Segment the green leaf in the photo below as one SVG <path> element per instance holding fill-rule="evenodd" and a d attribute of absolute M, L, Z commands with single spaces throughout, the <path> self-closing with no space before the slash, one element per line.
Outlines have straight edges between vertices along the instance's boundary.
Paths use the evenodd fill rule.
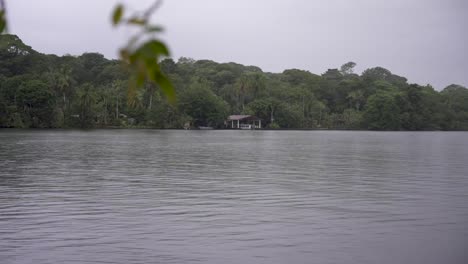
<path fill-rule="evenodd" d="M 130 106 L 134 106 L 135 104 L 136 93 L 137 87 L 135 79 L 135 77 L 131 77 L 133 78 L 129 81 L 129 86 L 127 92 L 127 102 Z"/>
<path fill-rule="evenodd" d="M 169 56 L 169 51 L 166 45 L 160 41 L 156 40 L 152 40 L 147 42 L 142 46 L 142 49 L 147 49 L 151 50 L 156 56 L 162 55 L 165 56 Z"/>
<path fill-rule="evenodd" d="M 112 21 L 114 26 L 118 24 L 121 20 L 123 15 L 124 9 L 124 8 L 122 4 L 119 4 L 114 10 L 112 18 Z"/>
<path fill-rule="evenodd" d="M 0 10 L 0 33 L 2 33 L 6 28 L 6 19 L 5 12 L 4 10 Z"/>
<path fill-rule="evenodd" d="M 137 91 L 143 87 L 146 77 L 144 71 L 139 70 L 135 72 L 134 72 L 132 77 L 130 78 L 129 85 L 127 93 L 127 100 L 129 104 L 130 105 L 134 107 L 137 101 Z"/>
<path fill-rule="evenodd" d="M 161 88 L 163 92 L 167 98 L 170 103 L 175 104 L 176 100 L 176 96 L 175 89 L 171 82 L 165 75 L 160 72 L 154 76 L 156 80 L 156 82 Z"/>
<path fill-rule="evenodd" d="M 145 76 L 144 72 L 139 72 L 136 77 L 136 84 L 137 88 L 139 88 L 143 86 L 145 81 Z"/>
<path fill-rule="evenodd" d="M 129 19 L 127 23 L 130 24 L 139 25 L 144 26 L 142 25 L 146 25 L 147 21 L 148 20 L 137 18 L 138 17 L 134 17 L 130 19 Z"/>
<path fill-rule="evenodd" d="M 129 51 L 126 49 L 121 49 L 120 52 L 120 56 L 123 61 L 127 62 L 131 61 L 130 60 L 129 56 L 130 57 Z"/>
<path fill-rule="evenodd" d="M 146 32 L 150 33 L 157 32 L 162 32 L 164 30 L 163 27 L 159 26 L 147 26 L 146 28 Z"/>
<path fill-rule="evenodd" d="M 139 50 L 134 51 L 136 52 L 128 53 L 128 59 L 130 64 L 132 65 L 136 65 L 136 63 L 139 59 L 141 55 L 139 51 Z M 137 66 L 133 66 L 131 67 L 135 67 Z"/>

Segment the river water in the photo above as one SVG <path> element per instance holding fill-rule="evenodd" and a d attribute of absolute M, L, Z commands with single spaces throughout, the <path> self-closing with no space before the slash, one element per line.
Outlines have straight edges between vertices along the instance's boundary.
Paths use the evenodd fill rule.
<path fill-rule="evenodd" d="M 197 131 L 121 130 L 71 131 L 61 130 L 0 130 L 0 264 L 83 263 L 289 263 L 425 263 L 468 263 L 468 132 L 351 132 L 317 131 Z"/>

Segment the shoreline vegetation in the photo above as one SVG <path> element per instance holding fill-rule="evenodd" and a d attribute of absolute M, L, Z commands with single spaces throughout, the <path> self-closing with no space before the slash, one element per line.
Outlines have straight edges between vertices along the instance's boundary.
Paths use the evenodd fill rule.
<path fill-rule="evenodd" d="M 269 128 L 253 129 L 247 130 L 227 128 L 201 129 L 196 128 L 192 129 L 176 128 L 165 128 L 143 127 L 103 127 L 81 128 L 73 128 L 69 127 L 59 128 L 22 128 L 4 127 L 0 127 L 0 131 L 26 131 L 30 130 L 31 131 L 88 131 L 111 130 L 140 130 L 181 131 L 248 131 L 261 131 L 290 132 L 299 132 L 303 131 L 318 132 L 322 131 L 335 132 L 400 132 L 404 133 L 419 132 L 425 133 L 438 132 L 447 132 L 460 133 L 468 132 L 467 130 L 380 130 L 358 129 L 339 129 L 317 128 Z"/>
<path fill-rule="evenodd" d="M 291 69 L 278 73 L 263 72 L 260 68 L 233 63 L 219 63 L 208 60 L 195 60 L 183 57 L 176 61 L 167 58 L 160 62 L 161 70 L 171 81 L 175 88 L 176 102 L 170 104 L 159 87 L 149 82 L 144 83 L 142 90 L 133 91 L 128 89 L 130 74 L 121 61 L 107 59 L 99 53 L 85 53 L 79 56 L 66 55 L 62 56 L 42 54 L 23 43 L 19 37 L 14 35 L 0 35 L 0 128 L 117 128 L 176 129 L 206 127 L 224 129 L 227 116 L 235 114 L 253 115 L 261 119 L 267 130 L 375 130 L 398 131 L 468 131 L 468 89 L 460 85 L 450 85 L 439 92 L 429 85 L 409 84 L 406 78 L 394 74 L 382 67 L 369 68 L 359 75 L 354 73 L 355 62 L 349 62 L 336 69 L 331 69 L 320 75 L 297 69 Z"/>

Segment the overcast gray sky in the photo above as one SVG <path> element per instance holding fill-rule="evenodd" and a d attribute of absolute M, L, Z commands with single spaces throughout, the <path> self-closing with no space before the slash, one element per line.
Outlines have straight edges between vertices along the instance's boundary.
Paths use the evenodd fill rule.
<path fill-rule="evenodd" d="M 329 68 L 336 68 L 349 61 L 357 62 L 357 73 L 369 67 L 382 66 L 419 84 L 431 84 L 439 90 L 452 83 L 468 86 L 468 0 L 165 0 L 153 19 L 166 28 L 164 38 L 168 43 L 175 59 L 181 56 L 225 62 L 234 62 L 261 67 L 264 71 L 281 72 L 285 69 L 298 68 L 321 74 Z M 110 58 L 116 57 L 118 47 L 124 44 L 130 32 L 113 29 L 110 24 L 110 14 L 116 2 L 124 2 L 133 9 L 143 9 L 150 4 L 151 0 L 127 1 L 103 0 L 6 0 L 10 22 L 10 32 L 16 34 L 35 49 L 45 53 L 78 55 L 84 52 L 99 52 Z"/>

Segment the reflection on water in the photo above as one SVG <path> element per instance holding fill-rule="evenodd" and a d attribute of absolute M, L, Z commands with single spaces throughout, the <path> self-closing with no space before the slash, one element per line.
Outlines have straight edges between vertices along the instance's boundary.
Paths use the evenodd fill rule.
<path fill-rule="evenodd" d="M 52 131 L 0 130 L 0 261 L 4 263 L 291 263 L 468 263 L 468 133 L 325 132 L 245 131 L 169 131 L 145 130 Z"/>

